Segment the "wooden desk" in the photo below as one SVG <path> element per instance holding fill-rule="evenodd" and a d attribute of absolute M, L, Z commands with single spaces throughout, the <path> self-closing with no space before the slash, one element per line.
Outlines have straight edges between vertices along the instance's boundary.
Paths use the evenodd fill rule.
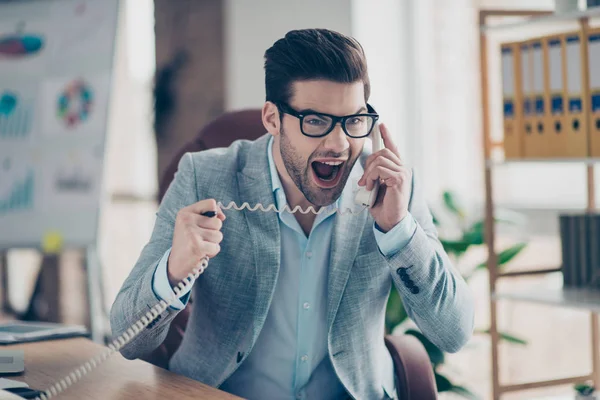
<path fill-rule="evenodd" d="M 163 399 L 193 400 L 201 399 L 214 400 L 234 400 L 239 398 L 198 382 L 162 369 L 140 360 L 127 360 L 117 352 L 101 365 L 86 375 L 79 381 L 55 398 L 59 400 L 66 399 L 87 399 L 91 400 L 102 399 L 136 399 L 153 400 Z M 45 390 L 89 359 L 103 351 L 104 347 L 84 338 L 69 339 L 5 346 L 0 346 L 0 350 L 5 349 L 23 349 L 25 353 L 25 371 L 23 375 L 7 378 L 26 382 L 32 389 Z"/>

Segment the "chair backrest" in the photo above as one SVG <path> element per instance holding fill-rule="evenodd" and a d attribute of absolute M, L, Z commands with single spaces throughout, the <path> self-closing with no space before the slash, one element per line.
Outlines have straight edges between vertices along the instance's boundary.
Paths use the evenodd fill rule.
<path fill-rule="evenodd" d="M 196 152 L 208 149 L 223 147 L 227 147 L 235 140 L 243 139 L 254 140 L 266 133 L 262 120 L 260 109 L 246 109 L 244 110 L 234 111 L 223 114 L 210 122 L 204 127 L 201 130 L 197 136 L 181 148 L 169 165 L 160 180 L 158 200 L 161 201 L 174 177 L 179 162 L 182 156 L 187 152 Z"/>
<path fill-rule="evenodd" d="M 249 109 L 225 113 L 212 121 L 203 128 L 196 137 L 181 148 L 169 165 L 160 181 L 158 199 L 160 203 L 176 173 L 180 159 L 186 152 L 196 152 L 219 147 L 227 147 L 236 140 L 242 139 L 255 140 L 267 132 L 261 120 L 261 109 Z M 183 337 L 194 299 L 190 298 L 188 306 L 177 315 L 171 323 L 167 336 L 161 345 L 150 354 L 141 358 L 157 366 L 167 369 L 169 360 L 179 346 Z"/>

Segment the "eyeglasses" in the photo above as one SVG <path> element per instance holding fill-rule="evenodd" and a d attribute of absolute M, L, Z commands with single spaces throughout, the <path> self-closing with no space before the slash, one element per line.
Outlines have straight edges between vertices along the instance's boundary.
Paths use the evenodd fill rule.
<path fill-rule="evenodd" d="M 323 137 L 330 133 L 339 121 L 345 134 L 352 138 L 362 138 L 369 135 L 379 117 L 372 106 L 367 103 L 367 109 L 368 113 L 364 113 L 342 116 L 341 117 L 328 114 L 311 111 L 300 112 L 295 110 L 285 103 L 280 102 L 276 104 L 280 112 L 291 115 L 299 119 L 301 131 L 305 136 L 314 137 Z"/>

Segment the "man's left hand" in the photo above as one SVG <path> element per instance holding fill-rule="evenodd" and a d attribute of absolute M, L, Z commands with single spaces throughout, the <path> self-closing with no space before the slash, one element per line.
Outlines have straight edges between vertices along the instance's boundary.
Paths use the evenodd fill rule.
<path fill-rule="evenodd" d="M 402 219 L 408 215 L 408 206 L 410 198 L 412 181 L 412 174 L 411 169 L 405 166 L 402 161 L 398 150 L 385 124 L 379 124 L 380 131 L 384 146 L 381 150 L 370 155 L 366 160 L 364 173 L 358 183 L 360 187 L 366 185 L 368 191 L 372 189 L 376 181 L 380 181 L 380 188 L 375 205 L 369 210 L 378 226 L 383 232 L 387 232 L 397 225 Z"/>

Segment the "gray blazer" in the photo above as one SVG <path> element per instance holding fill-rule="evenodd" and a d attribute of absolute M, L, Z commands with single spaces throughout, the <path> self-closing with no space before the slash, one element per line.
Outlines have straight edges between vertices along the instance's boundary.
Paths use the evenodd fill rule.
<path fill-rule="evenodd" d="M 372 230 L 373 220 L 368 211 L 355 215 L 337 215 L 334 228 L 328 284 L 328 332 L 329 355 L 340 380 L 351 397 L 358 399 L 395 398 L 392 360 L 384 344 L 384 323 L 386 304 L 392 285 L 398 290 L 409 316 L 429 339 L 444 351 L 457 352 L 469 339 L 473 331 L 474 307 L 472 293 L 462 278 L 453 268 L 439 241 L 428 207 L 414 178 L 409 210 L 417 222 L 416 232 L 404 249 L 388 258 L 380 253 Z M 220 254 L 209 262 L 208 270 L 195 282 L 193 290 L 194 304 L 182 343 L 170 362 L 170 370 L 218 388 L 236 369 L 251 351 L 265 321 L 277 279 L 280 260 L 280 240 L 277 213 L 227 210 Z M 175 219 L 179 209 L 202 199 L 213 198 L 222 203 L 274 204 L 266 155 L 268 139 L 266 135 L 254 141 L 236 141 L 229 147 L 187 154 L 181 159 L 177 173 L 159 208 L 153 233 L 113 304 L 110 317 L 113 334 L 120 335 L 158 301 L 152 289 L 153 274 L 160 259 L 171 246 Z M 125 358 L 134 359 L 149 353 L 159 346 L 166 337 L 170 323 L 179 311 L 169 307 L 158 319 L 120 351 Z M 358 161 L 355 166 L 359 174 L 363 167 Z"/>

